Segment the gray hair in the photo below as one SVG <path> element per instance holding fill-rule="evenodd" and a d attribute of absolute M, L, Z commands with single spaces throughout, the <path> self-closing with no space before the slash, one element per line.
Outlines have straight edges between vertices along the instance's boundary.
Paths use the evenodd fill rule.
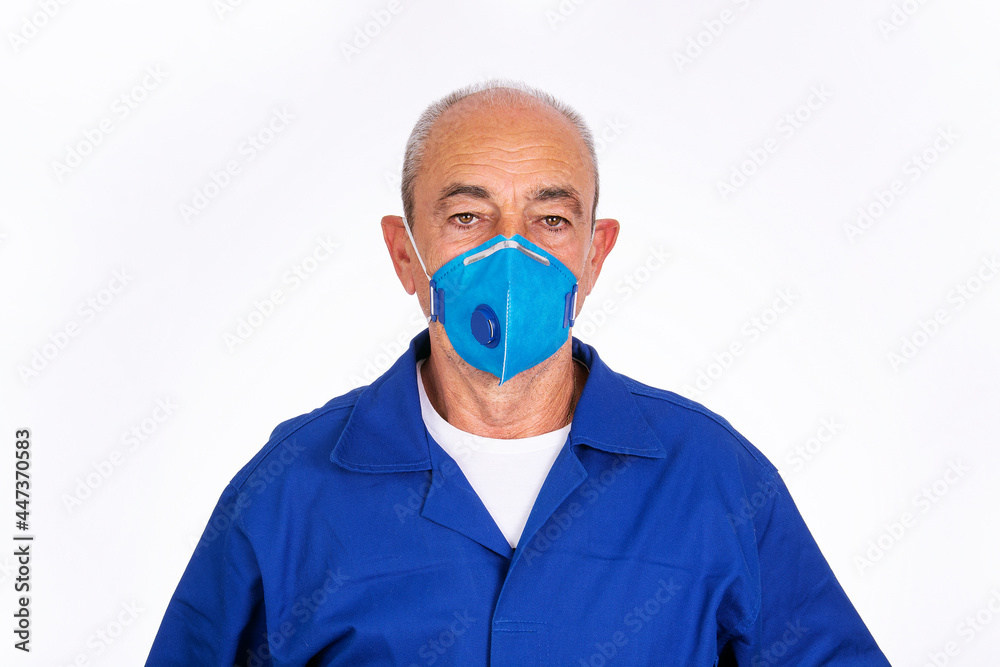
<path fill-rule="evenodd" d="M 505 79 L 492 79 L 463 87 L 452 92 L 428 106 L 423 112 L 413 128 L 406 144 L 402 171 L 401 190 L 404 214 L 412 229 L 414 218 L 414 182 L 421 165 L 428 137 L 433 126 L 444 112 L 467 97 L 480 93 L 489 105 L 509 106 L 528 97 L 542 103 L 558 112 L 573 124 L 587 148 L 593 169 L 595 190 L 592 214 L 592 229 L 595 223 L 599 186 L 597 159 L 593 136 L 582 116 L 571 107 L 550 94 L 517 81 Z"/>

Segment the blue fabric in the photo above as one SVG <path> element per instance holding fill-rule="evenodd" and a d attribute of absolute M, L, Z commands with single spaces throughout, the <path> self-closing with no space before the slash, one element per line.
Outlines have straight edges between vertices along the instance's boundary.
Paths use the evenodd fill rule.
<path fill-rule="evenodd" d="M 414 362 L 429 354 L 429 336 L 424 330 L 392 368 L 374 382 L 278 426 L 267 444 L 228 484 L 166 611 L 146 665 L 517 665 L 888 665 L 886 660 L 827 565 L 772 464 L 724 420 L 692 401 L 611 372 L 592 347 L 573 340 L 573 353 L 591 369 L 567 440 L 540 492 L 517 549 L 512 550 L 456 464 L 426 433 L 420 414 Z"/>
<path fill-rule="evenodd" d="M 554 256 L 517 234 L 510 238 L 499 235 L 456 257 L 439 268 L 433 276 L 434 284 L 444 295 L 443 320 L 449 340 L 459 355 L 472 366 L 498 376 L 501 385 L 510 378 L 550 357 L 566 342 L 570 332 L 565 320 L 568 296 L 572 296 L 577 280 L 573 273 Z M 487 347 L 477 340 L 470 325 L 474 310 L 485 303 L 498 317 L 500 339 L 496 347 Z M 515 247 L 495 247 L 507 241 L 512 241 L 547 261 L 543 263 Z M 481 259 L 465 265 L 466 259 L 492 249 L 496 251 Z"/>

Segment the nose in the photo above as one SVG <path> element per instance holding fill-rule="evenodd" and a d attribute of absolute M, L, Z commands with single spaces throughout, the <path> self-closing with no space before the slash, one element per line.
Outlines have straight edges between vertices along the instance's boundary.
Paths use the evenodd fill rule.
<path fill-rule="evenodd" d="M 511 238 L 515 235 L 520 235 L 527 238 L 527 225 L 522 212 L 505 211 L 501 215 L 499 222 L 496 228 L 496 233 L 501 234 L 507 238 Z"/>

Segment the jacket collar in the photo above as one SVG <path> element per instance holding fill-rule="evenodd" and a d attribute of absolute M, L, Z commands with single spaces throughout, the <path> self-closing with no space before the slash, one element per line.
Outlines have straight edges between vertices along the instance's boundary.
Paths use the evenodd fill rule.
<path fill-rule="evenodd" d="M 429 331 L 425 329 L 413 338 L 407 351 L 380 377 L 360 392 L 352 413 L 331 454 L 331 460 L 346 469 L 362 472 L 408 472 L 432 469 L 430 446 L 422 418 L 416 382 L 416 361 L 430 354 Z M 590 373 L 576 407 L 570 434 L 570 443 L 618 454 L 663 458 L 666 454 L 663 446 L 644 418 L 624 381 L 601 360 L 595 349 L 573 337 L 571 354 L 589 367 Z"/>

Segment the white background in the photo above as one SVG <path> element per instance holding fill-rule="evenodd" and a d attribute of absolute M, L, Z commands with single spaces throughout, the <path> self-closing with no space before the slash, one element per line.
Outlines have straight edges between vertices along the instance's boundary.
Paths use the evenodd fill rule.
<path fill-rule="evenodd" d="M 778 466 L 834 570 L 893 665 L 922 665 L 952 642 L 948 665 L 994 665 L 999 649 L 1000 586 L 997 528 L 1000 284 L 990 263 L 998 258 L 1000 6 L 986 0 L 918 3 L 914 0 L 643 2 L 409 2 L 334 3 L 190 0 L 152 3 L 7 1 L 1 12 L 0 276 L 2 307 L 0 539 L 1 661 L 11 665 L 137 665 L 144 660 L 170 596 L 225 482 L 262 446 L 276 423 L 309 410 L 381 373 L 422 326 L 417 306 L 395 279 L 381 236 L 380 216 L 400 212 L 399 173 L 405 138 L 423 107 L 456 87 L 495 75 L 545 88 L 580 110 L 600 138 L 601 216 L 620 219 L 622 234 L 576 330 L 616 371 L 693 397 L 728 419 Z M 13 650 L 14 432 L 31 428 L 32 653 Z M 251 313 L 277 289 L 282 299 L 266 319 Z M 241 168 L 222 188 L 211 179 L 231 161 Z M 277 111 L 293 117 L 277 133 L 265 131 Z M 318 238 L 337 248 L 316 261 Z M 854 230 L 860 207 L 877 213 Z M 241 318 L 258 324 L 235 339 Z M 292 268 L 313 270 L 295 285 Z M 270 141 L 250 151 L 248 135 Z M 135 427 L 144 440 L 122 440 Z"/>

